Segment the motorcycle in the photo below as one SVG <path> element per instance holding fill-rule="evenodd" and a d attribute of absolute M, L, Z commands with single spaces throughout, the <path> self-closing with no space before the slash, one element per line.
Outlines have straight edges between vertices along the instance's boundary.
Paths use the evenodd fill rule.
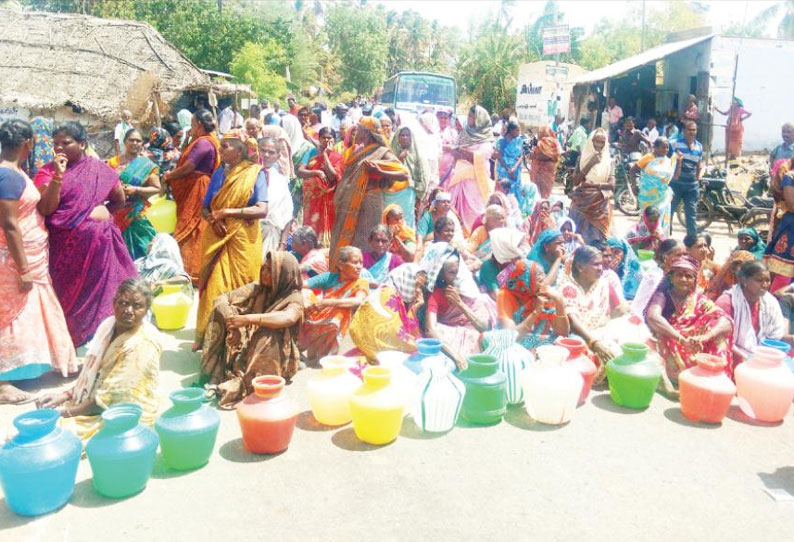
<path fill-rule="evenodd" d="M 699 231 L 705 230 L 716 220 L 723 220 L 728 227 L 729 233 L 733 233 L 733 226 L 755 228 L 763 239 L 768 233 L 769 221 L 773 206 L 773 198 L 760 196 L 763 192 L 759 189 L 766 183 L 768 188 L 768 175 L 762 174 L 752 183 L 745 196 L 739 192 L 728 188 L 726 171 L 714 168 L 702 178 L 700 184 L 700 195 L 697 205 L 696 225 Z M 676 215 L 680 224 L 685 226 L 685 215 L 683 203 L 676 208 Z"/>
<path fill-rule="evenodd" d="M 638 216 L 640 213 L 640 208 L 638 196 L 638 176 L 633 167 L 642 156 L 641 152 L 626 154 L 618 147 L 614 143 L 610 150 L 614 150 L 615 160 L 615 182 L 614 201 L 617 208 L 624 214 L 628 216 Z"/>

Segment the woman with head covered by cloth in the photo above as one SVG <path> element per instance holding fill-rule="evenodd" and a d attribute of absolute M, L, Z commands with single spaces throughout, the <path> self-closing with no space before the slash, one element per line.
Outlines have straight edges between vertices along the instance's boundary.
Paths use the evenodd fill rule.
<path fill-rule="evenodd" d="M 345 161 L 343 174 L 334 194 L 334 201 L 336 216 L 331 235 L 330 261 L 332 269 L 336 268 L 339 258 L 339 251 L 346 246 L 365 247 L 368 243 L 368 237 L 373 228 L 381 222 L 383 211 L 391 201 L 389 195 L 395 195 L 401 191 L 412 190 L 408 185 L 409 173 L 390 149 L 380 130 L 380 122 L 372 117 L 363 117 L 356 133 L 356 142 L 363 146 L 349 154 Z M 407 209 L 403 207 L 405 216 L 414 212 L 412 203 Z"/>

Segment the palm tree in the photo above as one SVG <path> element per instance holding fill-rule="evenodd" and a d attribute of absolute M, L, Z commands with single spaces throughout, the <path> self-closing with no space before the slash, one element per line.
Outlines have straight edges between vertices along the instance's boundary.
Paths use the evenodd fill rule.
<path fill-rule="evenodd" d="M 753 18 L 748 26 L 752 27 L 759 26 L 767 28 L 771 21 L 782 15 L 777 27 L 776 32 L 777 37 L 783 39 L 794 39 L 794 0 L 783 0 L 765 9 Z"/>

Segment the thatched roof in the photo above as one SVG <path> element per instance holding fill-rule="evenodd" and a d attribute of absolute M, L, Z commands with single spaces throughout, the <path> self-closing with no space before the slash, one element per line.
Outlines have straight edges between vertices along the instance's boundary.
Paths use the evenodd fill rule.
<path fill-rule="evenodd" d="M 89 114 L 108 120 L 117 118 L 122 107 L 135 110 L 151 109 L 153 95 L 159 96 L 158 107 L 162 107 L 185 89 L 208 89 L 214 86 L 209 77 L 170 44 L 151 26 L 143 22 L 96 18 L 87 16 L 4 10 L 0 9 L 0 104 L 15 105 L 33 110 L 53 109 L 69 104 L 80 106 Z"/>

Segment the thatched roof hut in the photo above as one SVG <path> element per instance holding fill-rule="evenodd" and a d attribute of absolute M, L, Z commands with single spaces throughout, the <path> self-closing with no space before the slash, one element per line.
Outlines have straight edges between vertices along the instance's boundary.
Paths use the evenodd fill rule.
<path fill-rule="evenodd" d="M 46 115 L 57 119 L 77 118 L 89 125 L 110 125 L 116 122 L 122 109 L 129 109 L 140 124 L 152 124 L 169 113 L 171 105 L 187 90 L 212 91 L 222 94 L 232 93 L 240 88 L 233 85 L 218 85 L 167 41 L 150 25 L 142 22 L 99 18 L 86 16 L 0 9 L 0 107 L 6 111 L 23 110 L 29 116 Z"/>

